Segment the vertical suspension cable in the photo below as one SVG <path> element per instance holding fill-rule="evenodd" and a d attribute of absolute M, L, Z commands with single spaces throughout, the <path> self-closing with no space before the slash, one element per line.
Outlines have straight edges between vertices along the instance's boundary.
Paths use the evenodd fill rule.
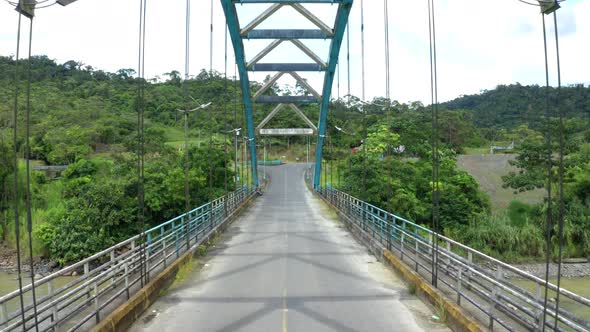
<path fill-rule="evenodd" d="M 333 146 L 332 137 L 330 137 L 330 182 L 331 188 L 334 188 L 333 175 L 334 172 L 333 167 L 333 157 L 334 151 L 333 153 L 334 148 Z"/>
<path fill-rule="evenodd" d="M 351 80 L 350 61 L 350 30 L 349 23 L 347 23 L 346 31 L 347 37 L 347 94 L 350 98 L 351 92 Z"/>
<path fill-rule="evenodd" d="M 237 117 L 238 101 L 237 75 L 237 63 L 235 63 L 234 68 L 234 117 L 233 121 L 234 135 L 234 167 L 235 175 L 234 182 L 235 180 L 234 186 L 236 191 L 238 187 L 238 177 L 240 173 L 238 160 L 239 148 L 238 140 L 239 138 L 237 127 L 238 123 Z M 241 176 L 239 180 L 241 181 Z"/>
<path fill-rule="evenodd" d="M 228 119 L 228 107 L 227 103 L 228 93 L 229 92 L 228 87 L 227 73 L 228 69 L 228 36 L 227 19 L 224 26 L 225 33 L 224 34 L 224 88 L 225 92 L 224 101 L 224 115 L 225 119 Z M 224 180 L 225 194 L 227 195 L 229 191 L 228 184 L 227 159 L 228 150 L 227 149 L 227 140 L 228 139 L 224 138 L 224 149 L 225 153 L 224 160 Z M 230 135 L 231 131 L 227 134 Z"/>
<path fill-rule="evenodd" d="M 362 154 L 363 170 L 363 199 L 366 199 L 366 168 L 367 170 L 366 161 L 367 158 L 366 153 L 367 125 L 366 120 L 365 99 L 366 97 L 365 92 L 365 53 L 364 30 L 364 2 L 365 1 L 361 0 L 361 45 L 362 77 L 362 102 L 361 106 L 363 121 L 363 140 L 362 144 L 363 150 Z"/>
<path fill-rule="evenodd" d="M 438 142 L 439 138 L 438 121 L 438 95 L 437 72 L 437 60 L 435 20 L 434 0 L 428 0 L 429 30 L 430 59 L 431 89 L 432 125 L 432 215 L 432 220 L 434 233 L 433 244 L 434 250 L 431 269 L 432 283 L 437 288 L 438 280 L 438 266 L 439 246 L 438 239 L 440 230 L 439 227 L 440 198 L 439 185 L 439 146 Z"/>
<path fill-rule="evenodd" d="M 212 186 L 213 188 L 213 178 L 214 172 L 213 167 L 214 167 L 212 155 L 213 153 L 213 137 L 214 133 L 213 122 L 215 121 L 209 121 L 210 126 L 209 141 L 209 150 L 208 148 L 209 154 L 209 195 L 208 200 L 214 200 Z M 213 71 L 212 67 L 213 63 L 213 25 L 214 13 L 213 0 L 211 0 L 210 3 L 210 78 L 213 79 Z"/>
<path fill-rule="evenodd" d="M 365 99 L 365 52 L 364 31 L 364 2 L 365 1 L 361 0 L 361 44 L 362 72 L 362 100 L 364 103 Z"/>
<path fill-rule="evenodd" d="M 183 82 L 183 95 L 185 107 L 184 122 L 185 128 L 185 150 L 184 154 L 185 162 L 184 168 L 185 184 L 185 213 L 189 214 L 190 208 L 190 193 L 189 172 L 190 168 L 189 151 L 189 147 L 187 135 L 189 104 L 189 98 L 188 83 L 190 71 L 190 27 L 191 15 L 190 0 L 186 0 L 185 35 L 185 76 Z M 186 245 L 188 250 L 190 246 L 190 232 L 188 228 L 188 219 L 186 216 L 183 220 L 186 233 Z"/>
<path fill-rule="evenodd" d="M 26 190 L 25 194 L 27 227 L 29 250 L 29 257 L 31 284 L 33 309 L 35 328 L 37 332 L 39 332 L 37 312 L 37 305 L 35 281 L 35 276 L 33 259 L 32 240 L 32 219 L 31 196 L 31 184 L 30 149 L 30 130 L 31 96 L 32 63 L 32 46 L 33 24 L 33 18 L 31 16 L 30 22 L 27 73 L 26 96 L 26 110 L 25 123 L 26 139 L 25 150 L 26 172 Z"/>
<path fill-rule="evenodd" d="M 556 11 L 553 12 L 555 35 L 557 69 L 557 81 L 558 81 L 555 105 L 558 109 L 559 119 L 559 142 L 558 177 L 559 206 L 558 219 L 558 261 L 557 284 L 557 289 L 555 305 L 556 306 L 555 313 L 555 319 L 554 330 L 558 330 L 558 324 L 560 301 L 561 277 L 563 241 L 564 216 L 565 212 L 563 188 L 564 176 L 564 117 L 565 117 L 563 108 L 560 105 L 561 81 L 560 53 L 559 50 L 559 37 Z"/>
<path fill-rule="evenodd" d="M 214 13 L 213 0 L 211 0 L 210 3 L 210 60 L 210 72 L 209 70 L 210 75 L 212 75 L 213 55 L 213 25 Z"/>
<path fill-rule="evenodd" d="M 15 235 L 17 254 L 17 275 L 19 290 L 20 310 L 23 327 L 23 330 L 26 330 L 23 290 L 20 244 L 20 230 L 19 211 L 18 206 L 19 202 L 18 187 L 18 136 L 17 132 L 18 128 L 18 99 L 19 91 L 18 87 L 19 83 L 19 73 L 18 68 L 20 52 L 21 27 L 22 15 L 19 11 L 17 34 L 17 42 L 15 62 L 14 81 L 14 99 L 13 122 L 13 148 L 14 158 L 13 163 L 14 170 L 13 195 L 15 226 Z"/>
<path fill-rule="evenodd" d="M 245 129 L 245 118 L 244 107 L 242 103 L 241 122 L 242 122 L 241 127 L 243 128 L 241 140 L 242 142 L 242 186 L 247 183 L 246 178 L 247 174 L 246 163 L 246 139 L 244 135 Z"/>
<path fill-rule="evenodd" d="M 340 99 L 340 70 L 339 61 L 337 64 L 337 94 L 337 98 Z"/>
<path fill-rule="evenodd" d="M 546 27 L 544 14 L 541 14 L 542 21 L 544 48 L 545 72 L 545 78 L 546 82 L 545 91 L 545 111 L 547 130 L 546 136 L 547 154 L 547 171 L 548 175 L 547 184 L 547 200 L 546 229 L 546 236 L 545 287 L 544 297 L 543 320 L 542 319 L 543 326 L 542 331 L 545 331 L 546 326 L 549 283 L 549 276 L 551 249 L 551 231 L 553 228 L 552 193 L 552 184 L 553 178 L 552 171 L 553 167 L 552 156 L 552 140 L 551 119 L 552 113 L 549 106 L 549 93 L 550 89 L 549 80 L 549 70 L 548 59 L 547 40 Z"/>
<path fill-rule="evenodd" d="M 145 71 L 145 28 L 147 0 L 140 0 L 139 26 L 138 67 L 138 117 L 137 121 L 138 139 L 137 155 L 138 191 L 138 219 L 141 226 L 141 236 L 142 248 L 140 251 L 141 286 L 143 287 L 148 280 L 146 265 L 146 253 L 145 215 L 144 198 L 144 117 Z"/>
<path fill-rule="evenodd" d="M 385 44 L 385 65 L 386 87 L 386 98 L 390 100 L 390 60 L 389 37 L 389 27 L 388 0 L 384 0 L 384 14 Z"/>

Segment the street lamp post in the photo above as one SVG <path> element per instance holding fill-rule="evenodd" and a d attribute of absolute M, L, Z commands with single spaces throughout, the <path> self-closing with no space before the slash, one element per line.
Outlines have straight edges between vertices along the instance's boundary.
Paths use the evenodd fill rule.
<path fill-rule="evenodd" d="M 247 161 L 247 146 L 248 138 L 249 137 L 245 136 L 242 138 L 244 139 L 243 148 L 243 171 L 247 172 L 246 173 L 246 185 L 248 189 L 249 187 L 248 168 Z"/>
<path fill-rule="evenodd" d="M 267 181 L 266 180 L 266 169 L 267 165 L 266 160 L 266 139 L 264 139 L 263 144 L 263 157 L 264 159 L 263 164 L 264 162 L 263 171 L 263 180 Z"/>
<path fill-rule="evenodd" d="M 234 169 L 235 174 L 234 177 L 234 191 L 237 190 L 238 183 L 240 180 L 238 168 L 238 139 L 240 135 L 240 132 L 241 128 L 237 128 L 233 130 L 235 131 L 234 140 Z"/>
<path fill-rule="evenodd" d="M 182 110 L 178 109 L 178 111 L 184 114 L 184 125 L 185 147 L 184 145 L 185 153 L 185 209 L 187 213 L 190 209 L 189 182 L 189 163 L 188 140 L 188 117 L 189 113 L 209 107 L 213 103 L 209 102 L 209 103 L 201 105 L 193 109 Z"/>

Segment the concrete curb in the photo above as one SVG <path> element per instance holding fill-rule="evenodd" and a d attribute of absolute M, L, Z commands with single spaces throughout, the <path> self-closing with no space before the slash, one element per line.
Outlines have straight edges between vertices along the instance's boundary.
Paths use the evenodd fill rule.
<path fill-rule="evenodd" d="M 431 286 L 424 278 L 406 265 L 406 263 L 400 260 L 389 250 L 383 247 L 383 245 L 374 239 L 357 225 L 347 216 L 342 213 L 326 199 L 320 195 L 316 195 L 320 198 L 331 208 L 336 212 L 341 219 L 345 221 L 346 227 L 352 234 L 357 239 L 367 247 L 371 253 L 375 255 L 378 259 L 387 263 L 404 279 L 406 283 L 416 286 L 416 294 L 423 300 L 435 307 L 442 306 L 447 316 L 446 324 L 454 331 L 459 332 L 482 332 L 487 330 L 463 308 L 449 299 L 440 291 Z"/>
<path fill-rule="evenodd" d="M 250 204 L 258 196 L 254 194 L 239 207 L 220 224 L 186 252 L 161 272 L 127 301 L 119 306 L 91 330 L 93 332 L 105 332 L 124 331 L 128 330 L 137 319 L 156 301 L 160 294 L 172 284 L 179 270 L 185 265 L 190 262 L 197 253 L 199 246 L 203 243 L 207 242 L 217 234 L 224 230 L 228 224 L 232 222 L 241 210 Z"/>
<path fill-rule="evenodd" d="M 398 272 L 407 283 L 415 285 L 417 294 L 435 307 L 442 306 L 447 316 L 446 321 L 447 325 L 454 331 L 477 332 L 482 332 L 486 330 L 460 306 L 450 300 L 437 289 L 433 288 L 424 278 L 410 268 L 403 262 L 396 257 L 391 251 L 384 249 L 383 256 L 388 263 Z"/>

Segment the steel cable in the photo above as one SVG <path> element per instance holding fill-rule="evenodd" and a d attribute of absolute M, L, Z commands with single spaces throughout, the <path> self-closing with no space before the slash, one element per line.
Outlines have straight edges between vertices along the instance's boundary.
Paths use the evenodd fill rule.
<path fill-rule="evenodd" d="M 20 52 L 21 26 L 22 14 L 19 12 L 19 15 L 17 27 L 17 41 L 14 78 L 14 99 L 13 122 L 13 132 L 14 172 L 13 195 L 15 226 L 15 235 L 17 254 L 17 277 L 18 281 L 21 316 L 23 326 L 23 330 L 26 330 L 25 325 L 25 318 L 22 275 L 21 259 L 20 244 L 20 232 L 19 211 L 18 206 L 19 202 L 18 187 L 18 136 L 17 132 L 18 128 L 18 99 L 19 91 L 18 87 L 19 83 L 19 72 L 18 68 Z"/>
<path fill-rule="evenodd" d="M 386 98 L 390 100 L 390 58 L 389 31 L 389 27 L 388 0 L 384 0 L 384 27 L 385 31 L 384 35 L 385 41 L 385 65 L 386 87 Z"/>
<path fill-rule="evenodd" d="M 439 211 L 440 207 L 439 176 L 439 150 L 438 139 L 439 141 L 438 105 L 437 60 L 435 20 L 434 0 L 428 0 L 429 30 L 430 60 L 431 92 L 432 124 L 432 177 L 432 221 L 434 233 L 433 242 L 434 253 L 431 268 L 432 284 L 437 288 L 438 280 L 438 264 L 439 246 L 438 241 L 439 231 Z"/>
<path fill-rule="evenodd" d="M 237 190 L 238 184 L 241 180 L 241 176 L 238 182 L 238 177 L 240 173 L 239 167 L 238 156 L 239 151 L 238 146 L 239 148 L 238 141 L 239 137 L 237 127 L 238 123 L 237 116 L 238 103 L 237 72 L 237 62 L 234 65 L 234 117 L 233 121 L 234 133 L 234 170 L 235 174 L 234 179 L 234 190 Z"/>
<path fill-rule="evenodd" d="M 145 218 L 144 193 L 144 124 L 145 78 L 145 30 L 147 0 L 140 0 L 139 24 L 138 61 L 138 101 L 137 128 L 138 132 L 137 161 L 138 189 L 138 219 L 141 226 L 141 235 L 142 249 L 140 253 L 141 286 L 143 287 L 148 280 L 146 265 L 146 249 Z"/>
<path fill-rule="evenodd" d="M 210 3 L 210 60 L 210 69 L 209 73 L 211 77 L 213 71 L 213 69 L 212 71 L 213 57 L 213 25 L 214 13 L 213 0 L 211 0 Z"/>
<path fill-rule="evenodd" d="M 208 155 L 209 165 L 208 188 L 208 195 L 207 200 L 209 201 L 213 200 L 213 176 L 214 172 L 213 153 L 213 141 L 214 129 L 213 127 L 214 119 L 211 119 L 208 121 L 209 125 L 209 132 Z M 210 51 L 209 49 L 210 57 L 210 69 L 209 78 L 211 83 L 215 79 L 213 73 L 212 69 L 213 49 L 213 0 L 211 0 L 210 6 L 211 10 L 210 33 Z M 211 117 L 214 115 L 211 113 Z"/>
<path fill-rule="evenodd" d="M 228 109 L 227 100 L 229 92 L 228 87 L 227 75 L 228 67 L 228 35 L 227 20 L 225 25 L 224 44 L 224 99 L 223 103 L 224 109 L 224 118 L 228 120 Z M 225 192 L 226 196 L 228 192 L 228 183 L 227 160 L 227 152 L 228 154 L 227 145 L 227 139 L 224 138 L 224 184 Z M 231 131 L 227 134 L 230 135 Z"/>
<path fill-rule="evenodd" d="M 365 53 L 364 30 L 364 2 L 365 1 L 361 0 L 361 56 L 362 64 L 361 62 L 362 74 L 362 106 L 363 138 L 362 146 L 363 148 L 363 153 L 362 159 L 363 167 L 363 198 L 365 201 L 367 197 L 366 194 L 367 189 L 366 184 L 366 168 L 367 170 L 366 161 L 367 158 L 366 153 L 367 125 L 366 118 L 366 111 L 364 107 L 365 99 Z"/>
<path fill-rule="evenodd" d="M 347 94 L 350 99 L 351 91 L 351 80 L 350 59 L 350 30 L 349 23 L 347 23 L 346 31 L 347 39 Z"/>
<path fill-rule="evenodd" d="M 184 167 L 185 185 L 185 213 L 189 214 L 190 208 L 190 192 L 189 173 L 190 169 L 189 148 L 187 137 L 187 127 L 189 107 L 189 98 L 188 83 L 190 72 L 190 34 L 191 12 L 190 0 L 186 0 L 185 35 L 185 76 L 183 82 L 183 95 L 185 107 L 185 140 L 184 155 L 185 163 Z M 186 239 L 187 251 L 190 245 L 190 235 L 188 229 L 188 218 L 183 218 L 183 222 L 186 232 Z"/>
<path fill-rule="evenodd" d="M 563 107 L 560 107 L 561 79 L 560 53 L 559 48 L 559 37 L 556 10 L 553 12 L 555 35 L 557 69 L 557 77 L 558 81 L 556 98 L 555 103 L 559 113 L 559 149 L 558 172 L 559 207 L 558 220 L 559 225 L 558 230 L 558 261 L 557 284 L 557 290 L 555 303 L 556 307 L 555 311 L 556 313 L 554 329 L 556 331 L 558 327 L 558 323 L 560 300 L 561 276 L 563 241 L 564 215 L 565 214 L 564 197 L 563 193 L 564 191 L 563 185 L 564 179 L 564 117 L 564 112 Z"/>
<path fill-rule="evenodd" d="M 543 326 L 542 330 L 545 331 L 546 326 L 549 282 L 551 248 L 551 231 L 553 227 L 552 194 L 552 186 L 553 176 L 552 171 L 553 167 L 552 156 L 552 143 L 551 120 L 552 113 L 549 106 L 549 91 L 550 87 L 549 82 L 549 69 L 548 60 L 547 39 L 545 19 L 544 14 L 541 13 L 542 21 L 544 48 L 545 72 L 545 78 L 546 82 L 545 91 L 545 112 L 547 129 L 546 127 L 547 163 L 547 171 L 548 175 L 547 182 L 547 201 L 546 224 L 546 232 L 545 283 L 543 317 Z"/>
<path fill-rule="evenodd" d="M 31 96 L 32 64 L 32 46 L 33 24 L 33 19 L 31 16 L 30 21 L 27 72 L 26 93 L 26 110 L 25 123 L 26 139 L 25 150 L 26 172 L 26 191 L 25 196 L 26 200 L 26 213 L 29 250 L 29 256 L 32 298 L 34 319 L 35 323 L 35 331 L 39 331 L 38 325 L 36 292 L 35 281 L 35 275 L 33 258 L 32 239 L 32 219 L 31 196 L 31 177 L 30 154 L 30 130 Z"/>

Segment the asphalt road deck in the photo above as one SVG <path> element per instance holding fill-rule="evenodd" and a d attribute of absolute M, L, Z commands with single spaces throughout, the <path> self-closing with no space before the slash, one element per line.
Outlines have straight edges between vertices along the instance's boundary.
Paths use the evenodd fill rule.
<path fill-rule="evenodd" d="M 190 273 L 163 295 L 133 326 L 132 331 L 315 331 L 448 331 L 445 325 L 432 321 L 433 312 L 414 296 L 409 294 L 407 288 L 393 272 L 378 261 L 343 228 L 335 213 L 309 191 L 304 182 L 305 164 L 290 164 L 266 169 L 272 180 L 264 195 L 258 198 L 229 229 L 199 268 Z"/>

